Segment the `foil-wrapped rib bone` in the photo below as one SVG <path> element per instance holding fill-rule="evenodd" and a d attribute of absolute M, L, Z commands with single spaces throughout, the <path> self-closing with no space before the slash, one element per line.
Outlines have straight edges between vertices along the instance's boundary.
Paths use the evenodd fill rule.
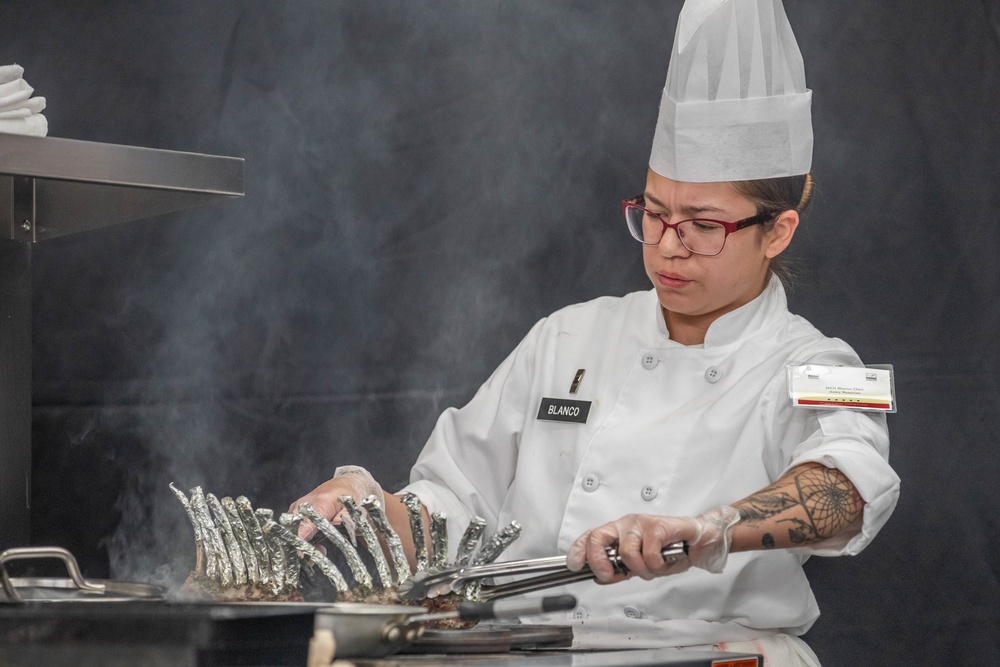
<path fill-rule="evenodd" d="M 439 569 L 443 569 L 447 567 L 448 563 L 448 547 L 447 520 L 445 515 L 440 512 L 435 512 L 431 514 L 430 532 L 432 547 L 432 563 L 434 568 Z"/>
<path fill-rule="evenodd" d="M 469 564 L 478 547 L 487 524 L 486 520 L 475 515 L 471 520 L 462 536 L 458 545 L 456 553 L 455 566 L 461 567 Z"/>
<path fill-rule="evenodd" d="M 362 503 L 376 529 L 387 546 L 392 559 L 395 572 L 395 578 L 392 584 L 396 585 L 411 575 L 411 570 L 404 551 L 400 537 L 391 526 L 380 503 L 376 497 L 372 495 L 364 499 Z"/>
<path fill-rule="evenodd" d="M 201 526 L 205 536 L 206 558 L 206 574 L 209 578 L 217 581 L 223 586 L 231 586 L 233 582 L 231 564 L 220 533 L 211 518 L 209 510 L 201 487 L 197 486 L 190 490 L 190 505 Z"/>
<path fill-rule="evenodd" d="M 346 593 L 350 590 L 344 577 L 332 562 L 312 545 L 286 529 L 271 519 L 265 524 L 264 529 L 270 534 L 275 534 L 277 538 L 287 543 L 308 557 L 320 570 L 334 586 L 339 594 Z"/>
<path fill-rule="evenodd" d="M 342 533 L 308 503 L 301 503 L 298 508 L 299 512 L 307 519 L 313 523 L 321 534 L 327 538 L 344 556 L 346 563 L 363 594 L 371 593 L 374 589 L 374 585 L 371 575 L 357 551 Z"/>
<path fill-rule="evenodd" d="M 283 590 L 286 570 L 285 548 L 283 543 L 273 533 L 264 535 L 264 539 L 268 552 L 271 574 L 271 591 L 278 596 Z M 268 521 L 272 521 L 274 514 L 271 509 L 259 508 L 254 511 L 258 522 L 262 527 Z"/>
<path fill-rule="evenodd" d="M 422 514 L 422 506 L 418 497 L 412 493 L 406 493 L 400 498 L 406 509 L 407 509 L 414 547 L 417 572 L 426 571 L 429 567 L 429 562 L 425 538 L 425 532 Z"/>
<path fill-rule="evenodd" d="M 270 586 L 273 577 L 270 566 L 270 560 L 261 525 L 259 523 L 249 499 L 244 496 L 238 496 L 235 501 L 237 509 L 249 536 L 257 562 L 259 576 L 258 581 L 261 585 Z"/>
<path fill-rule="evenodd" d="M 246 585 L 248 582 L 245 562 L 243 558 L 241 549 L 225 510 L 216 496 L 211 493 L 205 493 L 205 500 L 215 519 L 216 524 L 220 527 L 222 535 L 226 548 L 233 574 L 234 584 L 238 586 Z"/>
<path fill-rule="evenodd" d="M 362 540 L 372 557 L 376 568 L 382 588 L 387 588 L 393 585 L 391 573 L 379 541 L 371 524 L 365 514 L 350 495 L 339 498 L 341 502 L 348 511 L 354 523 L 357 530 L 361 534 Z"/>
<path fill-rule="evenodd" d="M 291 545 L 283 541 L 279 541 L 285 551 L 285 558 L 286 564 L 284 592 L 288 593 L 298 590 L 300 586 L 300 567 L 297 550 Z M 298 535 L 299 526 L 301 521 L 301 516 L 297 514 L 283 513 L 279 518 L 279 524 L 294 535 Z"/>
<path fill-rule="evenodd" d="M 248 533 L 235 502 L 231 497 L 223 497 L 220 502 L 228 517 L 244 561 L 248 583 L 254 585 L 259 584 L 259 568 L 255 551 Z"/>
<path fill-rule="evenodd" d="M 505 549 L 512 543 L 519 538 L 522 530 L 520 524 L 516 521 L 511 521 L 508 525 L 502 528 L 492 535 L 485 543 L 480 551 L 473 560 L 473 565 L 480 565 L 494 562 Z"/>
<path fill-rule="evenodd" d="M 482 548 L 473 560 L 473 565 L 481 565 L 493 563 L 509 545 L 519 538 L 522 530 L 520 524 L 512 520 L 508 525 L 495 532 L 484 544 Z M 477 580 L 468 583 L 463 589 L 463 596 L 470 600 L 479 601 L 482 588 L 482 580 Z"/>
<path fill-rule="evenodd" d="M 181 502 L 191 524 L 194 532 L 196 552 L 195 574 L 204 574 L 205 570 L 205 556 L 204 539 L 200 524 L 191 507 L 188 499 L 186 495 L 171 482 L 169 486 L 171 490 Z"/>

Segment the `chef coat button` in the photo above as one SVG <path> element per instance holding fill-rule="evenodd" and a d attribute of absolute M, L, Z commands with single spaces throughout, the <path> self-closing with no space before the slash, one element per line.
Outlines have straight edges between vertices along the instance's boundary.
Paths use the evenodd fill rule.
<path fill-rule="evenodd" d="M 721 379 L 723 375 L 723 370 L 716 366 L 711 366 L 706 370 L 705 374 L 705 378 L 708 382 L 713 384 L 717 382 Z"/>
<path fill-rule="evenodd" d="M 656 487 L 647 484 L 641 488 L 641 496 L 643 500 L 648 501 L 652 501 L 658 494 L 658 490 Z"/>
<path fill-rule="evenodd" d="M 637 608 L 633 606 L 627 606 L 623 609 L 624 615 L 628 618 L 637 619 L 642 617 L 642 612 Z"/>
<path fill-rule="evenodd" d="M 600 484 L 600 480 L 598 476 L 594 474 L 589 474 L 583 478 L 582 483 L 582 487 L 585 491 L 590 492 L 596 491 Z"/>
<path fill-rule="evenodd" d="M 572 618 L 578 620 L 586 619 L 588 615 L 586 609 L 581 607 L 577 607 L 572 614 Z"/>
<path fill-rule="evenodd" d="M 641 362 L 642 366 L 647 370 L 651 370 L 656 367 L 659 361 L 657 355 L 650 353 L 645 353 L 642 357 Z"/>

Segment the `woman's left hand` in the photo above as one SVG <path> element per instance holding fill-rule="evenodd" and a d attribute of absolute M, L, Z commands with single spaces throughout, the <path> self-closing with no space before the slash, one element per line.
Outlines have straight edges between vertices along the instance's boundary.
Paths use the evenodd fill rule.
<path fill-rule="evenodd" d="M 668 517 L 649 515 L 629 515 L 584 533 L 571 546 L 567 556 L 567 567 L 577 572 L 588 562 L 600 583 L 613 583 L 635 575 L 647 580 L 679 573 L 694 567 L 717 573 L 722 571 L 728 557 L 732 530 L 740 518 L 739 512 L 730 506 L 720 506 L 696 517 Z M 688 557 L 668 564 L 660 554 L 665 546 L 682 541 L 688 543 Z M 607 547 L 617 546 L 618 553 L 629 574 L 616 574 L 606 552 Z"/>

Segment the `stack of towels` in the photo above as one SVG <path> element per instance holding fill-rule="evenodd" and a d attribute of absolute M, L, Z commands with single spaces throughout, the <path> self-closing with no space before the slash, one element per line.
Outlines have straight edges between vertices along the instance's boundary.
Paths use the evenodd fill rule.
<path fill-rule="evenodd" d="M 22 78 L 23 68 L 16 64 L 0 66 L 0 132 L 38 136 L 46 136 L 48 128 L 47 119 L 40 113 L 45 107 L 45 99 L 40 97 L 32 98 L 33 88 Z"/>

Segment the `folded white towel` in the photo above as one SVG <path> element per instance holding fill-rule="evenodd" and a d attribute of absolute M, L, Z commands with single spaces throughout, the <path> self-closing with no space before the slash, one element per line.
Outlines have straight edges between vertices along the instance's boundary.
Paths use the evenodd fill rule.
<path fill-rule="evenodd" d="M 0 84 L 1 84 L 16 80 L 21 78 L 23 74 L 23 68 L 16 64 L 0 66 Z"/>
<path fill-rule="evenodd" d="M 0 66 L 0 133 L 11 133 L 35 136 L 46 136 L 48 127 L 46 118 L 40 113 L 46 106 L 45 98 L 32 98 L 33 88 L 22 78 L 23 70 L 21 66 L 15 64 Z"/>
<path fill-rule="evenodd" d="M 24 79 L 18 79 L 7 83 L 0 84 L 0 108 L 8 108 L 16 104 L 23 102 L 31 97 L 33 89 Z"/>
<path fill-rule="evenodd" d="M 0 133 L 6 133 L 19 134 L 33 136 L 46 136 L 48 127 L 47 120 L 44 115 L 39 114 L 35 114 L 25 118 L 11 119 L 0 119 Z"/>
<path fill-rule="evenodd" d="M 46 107 L 46 99 L 42 97 L 33 97 L 19 104 L 13 105 L 9 108 L 5 107 L 0 107 L 0 119 L 9 118 L 20 118 L 39 113 Z"/>

